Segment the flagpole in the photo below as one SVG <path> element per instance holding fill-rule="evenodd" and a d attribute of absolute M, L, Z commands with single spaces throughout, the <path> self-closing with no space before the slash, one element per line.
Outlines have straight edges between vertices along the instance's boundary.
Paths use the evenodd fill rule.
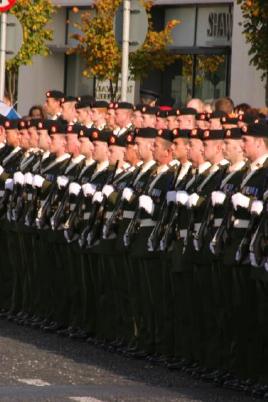
<path fill-rule="evenodd" d="M 5 90 L 5 72 L 6 52 L 6 38 L 7 18 L 7 14 L 8 13 L 5 12 L 1 13 L 1 33 L 0 54 L 0 100 L 2 100 L 3 102 Z"/>

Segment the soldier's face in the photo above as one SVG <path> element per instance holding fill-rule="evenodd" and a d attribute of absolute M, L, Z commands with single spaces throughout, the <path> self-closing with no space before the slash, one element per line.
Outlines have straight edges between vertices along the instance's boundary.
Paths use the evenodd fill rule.
<path fill-rule="evenodd" d="M 116 145 L 112 145 L 110 146 L 109 147 L 109 162 L 111 165 L 115 165 L 117 161 L 123 161 L 124 159 L 125 152 L 125 148 L 124 147 L 114 146 Z"/>
<path fill-rule="evenodd" d="M 93 144 L 94 148 L 93 153 L 93 159 L 97 161 L 97 162 L 101 162 L 107 160 L 108 158 L 108 146 L 106 142 L 100 141 L 94 141 Z"/>
<path fill-rule="evenodd" d="M 106 118 L 107 109 L 103 108 L 92 108 L 92 121 L 96 124 L 98 124 L 98 122 Z"/>
<path fill-rule="evenodd" d="M 238 155 L 241 155 L 243 151 L 242 150 L 242 145 L 243 147 L 242 140 L 234 139 L 227 139 L 223 141 L 225 145 L 224 150 L 224 157 L 232 163 L 234 161 L 236 161 Z"/>
<path fill-rule="evenodd" d="M 132 119 L 132 123 L 135 128 L 142 128 L 143 126 L 143 122 L 142 113 L 138 110 L 137 110 L 133 112 Z"/>
<path fill-rule="evenodd" d="M 156 122 L 156 117 L 155 115 L 143 114 L 142 117 L 143 121 L 142 126 L 144 128 L 150 127 L 151 128 L 155 128 Z"/>
<path fill-rule="evenodd" d="M 78 141 L 78 136 L 79 135 L 71 133 L 73 134 L 67 134 L 66 136 L 67 148 L 67 152 L 71 154 L 76 154 L 80 152 L 80 144 L 81 146 L 79 139 Z"/>
<path fill-rule="evenodd" d="M 197 167 L 200 160 L 204 155 L 204 149 L 203 142 L 199 139 L 189 139 L 189 141 L 187 151 L 188 158 L 192 163 L 194 167 Z"/>
<path fill-rule="evenodd" d="M 113 109 L 109 109 L 107 112 L 106 116 L 106 120 L 108 127 L 112 129 L 116 127 L 115 114 L 115 110 Z"/>
<path fill-rule="evenodd" d="M 172 130 L 179 127 L 178 119 L 177 116 L 169 116 L 166 118 L 167 122 L 167 128 L 170 130 Z"/>
<path fill-rule="evenodd" d="M 77 109 L 77 117 L 78 121 L 82 124 L 86 124 L 91 121 L 92 115 L 90 108 L 83 108 L 81 109 Z"/>
<path fill-rule="evenodd" d="M 147 159 L 150 153 L 153 151 L 154 147 L 154 140 L 152 139 L 148 139 L 137 137 L 135 140 L 136 146 L 137 144 L 137 149 L 139 157 L 143 161 Z"/>
<path fill-rule="evenodd" d="M 129 144 L 128 146 L 127 144 L 124 160 L 132 165 L 139 159 L 138 154 L 137 146 L 135 145 Z"/>
<path fill-rule="evenodd" d="M 51 139 L 49 135 L 48 134 L 47 130 L 40 130 L 38 131 L 39 135 L 39 140 L 38 147 L 46 151 L 50 149 L 51 141 Z"/>
<path fill-rule="evenodd" d="M 57 113 L 60 107 L 60 101 L 53 98 L 47 98 L 44 104 L 44 109 L 48 114 L 53 116 L 53 115 Z"/>
<path fill-rule="evenodd" d="M 186 139 L 181 138 L 177 138 L 173 140 L 172 149 L 172 155 L 174 159 L 179 159 L 177 160 L 186 159 L 187 157 L 187 150 L 188 140 Z"/>
<path fill-rule="evenodd" d="M 6 136 L 7 144 L 14 147 L 18 146 L 20 142 L 20 135 L 18 130 L 16 129 L 7 129 L 6 132 Z"/>
<path fill-rule="evenodd" d="M 182 129 L 188 129 L 192 130 L 192 129 L 196 128 L 196 121 L 195 116 L 191 115 L 180 115 L 179 117 L 178 115 L 179 128 Z"/>
<path fill-rule="evenodd" d="M 222 125 L 220 119 L 216 118 L 214 118 L 210 120 L 209 128 L 212 130 L 217 129 L 215 130 L 219 129 L 222 129 Z"/>
<path fill-rule="evenodd" d="M 79 139 L 80 145 L 80 153 L 85 156 L 88 157 L 92 157 L 93 150 L 94 148 L 93 143 L 88 139 L 90 138 L 83 138 L 83 137 Z"/>
<path fill-rule="evenodd" d="M 28 149 L 31 145 L 31 139 L 29 131 L 26 129 L 22 129 L 24 130 L 20 130 L 20 146 L 24 149 Z"/>
<path fill-rule="evenodd" d="M 158 136 L 155 140 L 154 145 L 153 156 L 155 161 L 161 164 L 166 159 L 168 152 L 168 141 L 159 137 Z"/>
<path fill-rule="evenodd" d="M 210 127 L 210 123 L 208 121 L 204 120 L 199 120 L 195 123 L 197 123 L 197 127 L 203 130 L 208 129 Z"/>
<path fill-rule="evenodd" d="M 249 161 L 254 161 L 256 158 L 258 143 L 259 138 L 254 138 L 253 136 L 243 135 L 242 138 L 242 149 L 245 157 L 249 159 Z"/>
<path fill-rule="evenodd" d="M 68 120 L 66 121 L 70 122 L 74 121 L 77 117 L 77 111 L 75 107 L 76 102 L 66 102 L 62 104 L 62 115 L 63 119 Z"/>
<path fill-rule="evenodd" d="M 160 129 L 166 129 L 168 128 L 168 124 L 166 118 L 158 117 L 156 117 L 156 123 L 155 128 L 159 130 Z"/>
<path fill-rule="evenodd" d="M 130 122 L 131 118 L 131 111 L 127 109 L 118 109 L 116 110 L 115 111 L 115 121 L 116 125 L 117 125 L 122 128 L 124 127 Z"/>
<path fill-rule="evenodd" d="M 30 146 L 34 148 L 37 148 L 38 147 L 39 139 L 38 132 L 36 128 L 35 127 L 31 127 L 28 129 L 30 136 Z"/>
<path fill-rule="evenodd" d="M 58 133 L 51 135 L 51 139 L 50 150 L 52 153 L 56 153 L 62 149 L 64 147 L 66 147 L 66 140 L 64 135 L 62 134 L 56 134 Z"/>

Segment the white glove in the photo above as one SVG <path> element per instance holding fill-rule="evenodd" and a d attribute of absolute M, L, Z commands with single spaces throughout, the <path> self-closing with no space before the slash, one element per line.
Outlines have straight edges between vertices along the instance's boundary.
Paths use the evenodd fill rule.
<path fill-rule="evenodd" d="M 224 202 L 226 198 L 226 194 L 224 192 L 220 191 L 213 191 L 211 195 L 212 204 L 213 206 L 218 205 L 222 205 Z"/>
<path fill-rule="evenodd" d="M 154 209 L 154 205 L 153 201 L 151 197 L 146 195 L 141 195 L 139 198 L 139 207 L 144 209 L 148 214 L 152 215 Z"/>
<path fill-rule="evenodd" d="M 254 212 L 255 214 L 260 215 L 262 213 L 263 209 L 263 201 L 258 200 L 254 200 L 252 203 L 250 211 L 252 215 Z"/>
<path fill-rule="evenodd" d="M 111 185 L 106 185 L 108 184 L 104 185 L 103 190 L 102 188 L 102 193 L 108 198 L 113 191 L 114 193 L 114 187 Z"/>
<path fill-rule="evenodd" d="M 77 196 L 79 193 L 81 189 L 81 187 L 78 183 L 74 182 L 72 182 L 71 184 L 70 182 L 69 189 L 69 194 L 73 194 Z"/>
<path fill-rule="evenodd" d="M 57 179 L 57 184 L 59 188 L 59 189 L 64 188 L 66 187 L 69 181 L 68 177 L 67 177 L 63 175 L 64 176 L 58 176 Z"/>
<path fill-rule="evenodd" d="M 103 199 L 103 193 L 100 191 L 96 191 L 92 199 L 93 204 L 95 202 L 101 203 Z"/>
<path fill-rule="evenodd" d="M 13 177 L 15 185 L 16 184 L 20 184 L 21 186 L 24 185 L 24 174 L 22 172 L 18 171 L 19 172 L 15 172 Z"/>
<path fill-rule="evenodd" d="M 176 191 L 168 191 L 166 195 L 167 204 L 171 203 L 171 202 L 175 203 L 176 201 Z"/>
<path fill-rule="evenodd" d="M 123 191 L 122 195 L 122 199 L 127 201 L 129 202 L 133 194 L 133 190 L 130 188 L 126 187 Z"/>
<path fill-rule="evenodd" d="M 32 173 L 28 172 L 24 175 L 24 179 L 25 183 L 31 186 L 33 183 L 33 179 L 34 177 Z"/>
<path fill-rule="evenodd" d="M 237 210 L 238 205 L 239 206 L 243 208 L 247 208 L 249 207 L 250 199 L 249 197 L 243 195 L 242 193 L 238 192 L 239 193 L 235 193 L 232 197 L 232 202 L 235 210 Z"/>
<path fill-rule="evenodd" d="M 85 196 L 90 196 L 88 195 L 92 196 L 95 192 L 96 190 L 96 186 L 94 186 L 94 185 L 90 183 L 86 183 L 82 185 L 82 189 Z"/>
<path fill-rule="evenodd" d="M 189 199 L 189 196 L 187 192 L 185 191 L 177 191 L 176 196 L 176 202 L 181 204 L 182 205 L 186 205 Z"/>
<path fill-rule="evenodd" d="M 13 191 L 14 182 L 13 179 L 9 178 L 5 181 L 5 189 L 12 191 Z"/>
<path fill-rule="evenodd" d="M 45 179 L 41 176 L 39 175 L 35 175 L 33 179 L 33 187 L 40 188 L 41 188 Z"/>
<path fill-rule="evenodd" d="M 0 176 L 2 174 L 4 170 L 2 166 L 0 164 Z"/>
<path fill-rule="evenodd" d="M 196 193 L 194 193 L 190 195 L 187 203 L 188 207 L 191 208 L 196 206 L 199 199 L 199 195 Z"/>

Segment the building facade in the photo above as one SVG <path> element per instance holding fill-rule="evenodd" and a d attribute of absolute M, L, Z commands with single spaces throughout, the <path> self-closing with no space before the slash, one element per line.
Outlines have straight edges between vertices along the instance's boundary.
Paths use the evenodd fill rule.
<path fill-rule="evenodd" d="M 155 0 L 152 13 L 156 28 L 161 29 L 170 19 L 179 19 L 181 23 L 173 30 L 173 41 L 169 51 L 179 56 L 176 62 L 166 68 L 164 72 L 154 71 L 144 81 L 142 85 L 165 95 L 170 95 L 175 98 L 178 105 L 183 105 L 190 97 L 199 97 L 205 100 L 209 100 L 228 95 L 232 97 L 235 103 L 246 102 L 257 107 L 265 106 L 265 84 L 261 79 L 261 73 L 249 64 L 248 47 L 242 34 L 239 23 L 242 19 L 240 7 L 232 0 Z M 55 15 L 51 26 L 54 31 L 54 38 L 50 46 L 52 54 L 47 57 L 35 57 L 32 66 L 22 67 L 19 72 L 18 101 L 19 112 L 24 115 L 34 103 L 43 103 L 45 91 L 52 88 L 62 89 L 66 94 L 80 95 L 88 93 L 100 98 L 107 97 L 106 84 L 87 79 L 82 76 L 83 66 L 83 60 L 77 55 L 66 56 L 65 51 L 74 44 L 70 38 L 71 34 L 75 32 L 74 23 L 80 20 L 80 13 L 89 6 L 91 2 L 87 0 L 53 0 L 56 4 L 61 6 Z M 129 82 L 129 99 L 137 101 L 139 83 Z M 73 11 L 73 6 L 79 7 L 79 13 Z"/>

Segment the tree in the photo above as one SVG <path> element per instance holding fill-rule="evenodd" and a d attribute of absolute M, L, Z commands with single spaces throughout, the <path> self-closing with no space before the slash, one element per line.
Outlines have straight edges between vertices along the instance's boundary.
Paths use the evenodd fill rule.
<path fill-rule="evenodd" d="M 51 0 L 18 0 L 10 12 L 16 16 L 22 25 L 23 33 L 23 42 L 18 54 L 6 63 L 7 77 L 6 84 L 6 88 L 13 104 L 16 93 L 16 86 L 19 66 L 32 64 L 32 56 L 39 55 L 46 56 L 50 53 L 47 44 L 53 37 L 53 31 L 47 27 L 55 10 Z"/>
<path fill-rule="evenodd" d="M 95 77 L 101 80 L 109 79 L 110 83 L 110 91 L 111 99 L 115 99 L 117 94 L 118 86 L 118 80 L 121 69 L 121 52 L 116 43 L 113 28 L 113 21 L 116 10 L 120 4 L 122 0 L 95 0 L 93 10 L 81 13 L 81 23 L 74 25 L 81 32 L 72 36 L 77 42 L 77 46 L 69 50 L 69 54 L 75 53 L 81 55 L 85 60 L 86 66 L 82 74 L 88 78 Z M 152 5 L 152 1 L 144 0 L 143 3 L 147 11 L 149 22 L 149 27 L 146 39 L 142 47 L 134 53 L 130 53 L 129 64 L 129 70 L 131 75 L 135 78 L 143 78 L 148 74 L 150 70 L 157 69 L 163 70 L 165 66 L 172 63 L 176 57 L 168 52 L 167 45 L 172 42 L 171 35 L 172 29 L 180 22 L 176 20 L 169 21 L 165 28 L 159 32 L 154 31 L 150 12 Z M 116 83 L 115 88 L 112 83 Z"/>
<path fill-rule="evenodd" d="M 237 3 L 241 6 L 242 14 L 244 18 L 242 24 L 243 28 L 243 32 L 246 38 L 246 40 L 250 45 L 249 55 L 251 56 L 251 63 L 259 70 L 263 71 L 262 78 L 268 78 L 268 4 L 267 0 L 237 0 Z"/>

